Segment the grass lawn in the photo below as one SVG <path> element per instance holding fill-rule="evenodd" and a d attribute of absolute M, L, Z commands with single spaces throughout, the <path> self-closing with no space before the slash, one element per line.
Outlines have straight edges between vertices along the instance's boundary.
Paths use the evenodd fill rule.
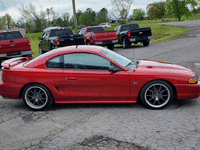
<path fill-rule="evenodd" d="M 131 23 L 137 23 L 139 24 L 141 28 L 150 27 L 152 27 L 151 28 L 153 32 L 153 38 L 150 43 L 155 43 L 159 42 L 168 41 L 175 39 L 182 35 L 186 34 L 187 30 L 186 28 L 177 27 L 171 26 L 161 25 L 158 23 L 163 23 L 163 22 L 162 20 L 144 20 L 142 21 L 134 21 Z M 30 33 L 25 35 L 25 37 L 27 37 L 30 39 L 33 53 L 33 57 L 39 56 L 40 55 L 39 50 L 39 42 L 38 37 L 41 37 L 42 35 L 42 33 Z M 116 28 L 115 27 L 119 25 L 120 24 L 114 23 L 111 28 L 106 28 L 106 31 L 112 31 Z M 177 20 L 173 19 L 166 19 L 164 22 L 170 22 L 175 21 Z M 142 44 L 138 44 L 136 45 L 141 45 L 142 47 Z"/>

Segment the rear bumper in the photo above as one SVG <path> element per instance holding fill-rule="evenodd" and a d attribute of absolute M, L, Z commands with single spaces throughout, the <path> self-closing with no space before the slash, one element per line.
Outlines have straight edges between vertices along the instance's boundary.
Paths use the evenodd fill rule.
<path fill-rule="evenodd" d="M 134 43 L 135 41 L 135 43 L 139 42 L 143 42 L 144 41 L 153 39 L 153 37 L 151 36 L 146 36 L 144 37 L 132 37 L 127 39 L 129 43 Z"/>
<path fill-rule="evenodd" d="M 5 59 L 8 58 L 21 57 L 26 56 L 30 56 L 31 58 L 32 54 L 32 50 L 27 50 L 25 51 L 21 51 L 6 53 L 0 54 L 0 58 L 4 59 L 5 57 Z"/>
<path fill-rule="evenodd" d="M 3 98 L 7 98 L 20 99 L 20 94 L 21 86 L 16 84 L 11 84 L 0 82 L 0 94 Z"/>
<path fill-rule="evenodd" d="M 191 99 L 196 98 L 200 96 L 200 80 L 198 84 L 181 84 L 175 85 L 177 92 L 177 100 Z"/>
<path fill-rule="evenodd" d="M 108 40 L 110 41 L 106 41 L 94 42 L 95 45 L 101 45 L 105 46 L 113 44 L 117 44 L 118 42 L 118 40 Z"/>

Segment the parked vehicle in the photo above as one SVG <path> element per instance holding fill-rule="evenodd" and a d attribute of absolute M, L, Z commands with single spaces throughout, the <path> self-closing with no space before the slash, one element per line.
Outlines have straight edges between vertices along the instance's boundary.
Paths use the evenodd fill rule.
<path fill-rule="evenodd" d="M 200 83 L 197 75 L 191 70 L 178 65 L 161 62 L 145 60 L 137 60 L 133 61 L 105 48 L 97 46 L 82 46 L 70 46 L 56 49 L 42 55 L 33 59 L 29 58 L 15 58 L 2 62 L 2 80 L 0 83 L 0 94 L 4 97 L 16 99 L 23 99 L 26 105 L 30 108 L 36 110 L 42 110 L 50 106 L 53 102 L 58 103 L 136 103 L 139 99 L 147 108 L 159 109 L 164 107 L 173 99 L 183 100 L 184 99 L 191 99 L 199 97 L 200 91 Z"/>
<path fill-rule="evenodd" d="M 102 23 L 97 26 L 101 26 L 105 28 L 106 27 L 112 27 L 111 23 Z"/>
<path fill-rule="evenodd" d="M 79 30 L 85 27 L 87 27 L 87 25 L 82 25 L 78 26 L 78 28 Z"/>
<path fill-rule="evenodd" d="M 150 39 L 154 38 L 152 36 L 152 31 L 150 27 L 146 28 L 140 28 L 138 24 L 136 23 L 132 23 L 134 24 L 124 24 L 116 27 L 115 30 L 117 31 L 118 39 L 118 43 L 121 44 L 122 44 L 123 48 L 129 48 L 132 43 L 137 44 L 139 42 L 143 43 L 144 46 L 148 46 L 150 42 Z"/>
<path fill-rule="evenodd" d="M 84 45 L 84 39 L 83 35 L 74 35 L 71 29 L 72 28 L 66 27 L 65 28 L 59 27 L 50 27 L 46 29 L 45 28 L 42 38 L 38 38 L 40 39 L 39 47 L 40 51 L 41 54 L 56 48 L 58 47 L 62 47 L 72 45 Z"/>
<path fill-rule="evenodd" d="M 28 57 L 32 57 L 32 53 L 30 40 L 29 39 L 24 37 L 22 33 L 18 30 L 9 30 L 5 31 L 1 31 L 0 34 L 0 64 L 1 62 L 1 61 L 7 59 L 15 57 L 21 57 L 23 56 Z"/>
<path fill-rule="evenodd" d="M 118 38 L 116 32 L 117 31 L 105 31 L 103 27 L 99 26 L 90 26 L 92 27 L 87 27 L 80 30 L 79 35 L 84 35 L 84 41 L 86 45 L 97 45 L 106 46 L 109 48 L 107 49 L 113 50 L 114 48 L 114 44 L 118 42 Z"/>

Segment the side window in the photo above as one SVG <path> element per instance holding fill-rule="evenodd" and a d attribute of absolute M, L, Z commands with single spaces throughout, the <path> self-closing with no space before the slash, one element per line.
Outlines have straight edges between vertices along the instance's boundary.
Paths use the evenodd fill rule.
<path fill-rule="evenodd" d="M 61 61 L 61 56 L 56 56 L 58 57 L 55 57 L 47 61 L 46 64 L 47 68 L 51 69 L 51 68 L 55 69 L 55 68 L 59 69 L 63 69 Z"/>
<path fill-rule="evenodd" d="M 75 69 L 82 70 L 108 70 L 111 65 L 111 62 L 104 58 L 94 54 L 84 53 L 75 53 L 73 54 L 68 54 L 64 55 L 64 68 L 66 69 L 70 69 L 77 70 Z"/>

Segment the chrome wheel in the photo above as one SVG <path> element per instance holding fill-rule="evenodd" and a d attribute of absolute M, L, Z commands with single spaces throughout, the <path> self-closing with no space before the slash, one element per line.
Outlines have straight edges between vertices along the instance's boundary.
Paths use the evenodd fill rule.
<path fill-rule="evenodd" d="M 45 86 L 38 84 L 32 84 L 34 85 L 29 85 L 25 87 L 25 90 L 24 88 L 22 95 L 23 93 L 23 99 L 24 101 L 27 105 L 28 106 L 32 109 L 36 110 L 40 110 L 44 109 L 52 104 L 53 98 L 51 93 Z"/>
<path fill-rule="evenodd" d="M 167 82 L 161 81 L 155 81 L 151 82 L 145 86 L 144 87 L 141 92 L 141 99 L 144 105 L 145 104 L 147 107 L 152 108 L 161 108 L 167 105 L 169 101 L 173 99 L 173 91 L 171 87 Z"/>

